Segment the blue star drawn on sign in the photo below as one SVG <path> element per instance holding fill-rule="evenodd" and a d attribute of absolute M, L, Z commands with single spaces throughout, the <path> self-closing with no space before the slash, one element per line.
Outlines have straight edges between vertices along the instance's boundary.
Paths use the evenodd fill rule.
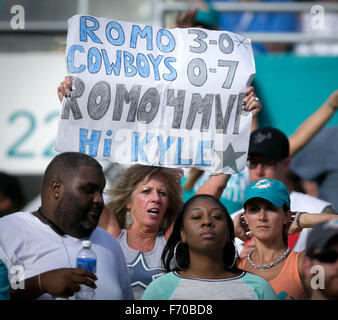
<path fill-rule="evenodd" d="M 231 144 L 232 143 L 230 143 L 225 151 L 219 151 L 217 150 L 215 151 L 217 155 L 220 159 L 221 160 L 217 168 L 216 169 L 217 171 L 224 168 L 228 166 L 234 170 L 235 172 L 239 172 L 238 171 L 237 165 L 235 161 L 247 152 L 235 152 Z"/>
<path fill-rule="evenodd" d="M 247 50 L 250 45 L 250 44 L 244 41 L 247 39 L 243 38 L 242 39 L 238 38 L 235 34 L 234 38 L 237 38 L 233 40 L 236 42 L 238 42 L 237 48 L 238 47 L 241 45 L 243 45 Z"/>
<path fill-rule="evenodd" d="M 133 261 L 129 264 L 127 264 L 128 273 L 130 278 L 131 285 L 133 288 L 138 286 L 144 289 L 149 285 L 149 283 L 158 277 L 162 275 L 163 275 L 163 271 L 159 268 L 149 268 L 142 252 L 140 252 Z"/>

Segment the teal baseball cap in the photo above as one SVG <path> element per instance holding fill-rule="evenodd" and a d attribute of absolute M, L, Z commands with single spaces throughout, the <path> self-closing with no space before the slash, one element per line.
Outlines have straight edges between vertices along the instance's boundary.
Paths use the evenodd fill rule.
<path fill-rule="evenodd" d="M 243 200 L 244 205 L 249 200 L 255 198 L 262 198 L 270 202 L 275 206 L 279 208 L 285 205 L 290 209 L 290 197 L 287 189 L 285 185 L 281 182 L 277 180 L 271 179 L 261 179 L 250 184 L 245 191 L 244 196 L 244 202 Z"/>

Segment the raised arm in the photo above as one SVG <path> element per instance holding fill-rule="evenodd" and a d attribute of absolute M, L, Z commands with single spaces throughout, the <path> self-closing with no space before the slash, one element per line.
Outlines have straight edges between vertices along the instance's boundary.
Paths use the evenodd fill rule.
<path fill-rule="evenodd" d="M 227 174 L 218 174 L 216 175 L 210 175 L 209 179 L 197 190 L 196 194 L 209 194 L 214 196 L 218 198 L 218 200 L 221 196 L 229 180 L 231 175 Z"/>
<path fill-rule="evenodd" d="M 316 111 L 303 122 L 293 134 L 289 137 L 290 149 L 290 156 L 293 156 L 295 154 L 311 140 L 323 127 L 330 119 L 334 115 L 338 108 L 338 90 L 335 90 L 329 97 L 325 103 Z"/>
<path fill-rule="evenodd" d="M 189 8 L 183 13 L 179 12 L 176 14 L 174 28 L 187 28 L 194 27 L 195 25 L 195 17 L 198 11 L 198 8 Z"/>
<path fill-rule="evenodd" d="M 326 221 L 338 219 L 338 216 L 335 214 L 324 213 L 318 214 L 314 214 L 303 212 L 297 212 L 289 228 L 288 233 L 291 235 L 301 231 L 302 229 L 307 228 L 311 228 L 315 225 L 322 222 L 326 222 Z"/>

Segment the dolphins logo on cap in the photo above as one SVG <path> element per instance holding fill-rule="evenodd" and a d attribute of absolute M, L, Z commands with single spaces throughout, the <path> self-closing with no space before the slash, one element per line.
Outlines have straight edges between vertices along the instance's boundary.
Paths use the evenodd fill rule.
<path fill-rule="evenodd" d="M 265 189 L 271 186 L 271 182 L 269 180 L 265 179 L 258 181 L 253 187 L 253 188 L 264 189 Z"/>

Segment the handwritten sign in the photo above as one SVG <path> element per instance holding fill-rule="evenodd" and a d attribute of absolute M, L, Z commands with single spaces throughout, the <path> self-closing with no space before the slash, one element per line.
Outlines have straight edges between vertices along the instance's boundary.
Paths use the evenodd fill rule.
<path fill-rule="evenodd" d="M 73 87 L 72 96 L 64 99 L 58 127 L 56 151 L 77 151 L 88 154 L 100 160 L 104 159 L 125 164 L 141 164 L 172 167 L 198 167 L 206 171 L 232 173 L 241 171 L 245 165 L 251 125 L 251 114 L 244 109 L 243 104 L 246 89 L 252 81 L 255 71 L 254 60 L 250 40 L 236 34 L 224 31 L 211 31 L 198 28 L 180 29 L 165 29 L 151 26 L 93 17 L 76 15 L 68 20 L 68 29 L 66 55 L 67 68 L 72 77 Z"/>

